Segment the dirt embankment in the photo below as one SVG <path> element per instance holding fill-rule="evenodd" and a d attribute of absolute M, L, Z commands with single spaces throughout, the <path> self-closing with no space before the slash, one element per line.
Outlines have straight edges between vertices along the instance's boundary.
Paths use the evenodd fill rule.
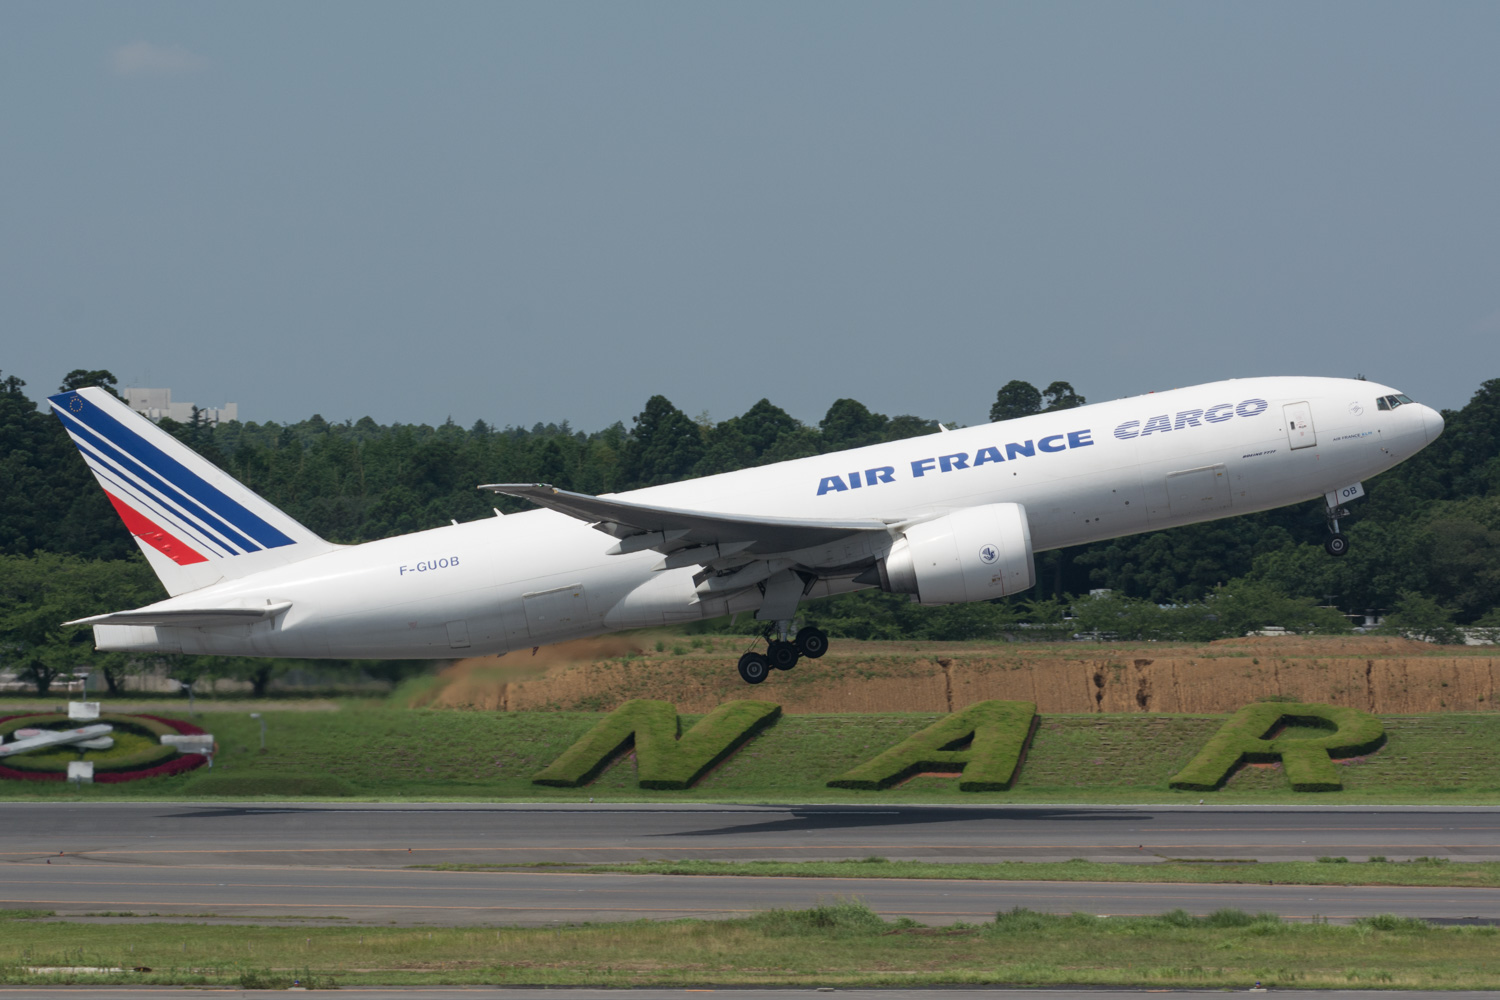
<path fill-rule="evenodd" d="M 653 651 L 654 637 L 624 636 L 544 647 L 533 659 L 527 651 L 457 662 L 442 673 L 441 682 L 418 703 L 426 706 L 496 710 L 611 710 L 630 697 L 669 700 L 685 713 L 703 713 L 726 701 L 746 697 L 775 700 L 792 713 L 949 711 L 983 699 L 1033 700 L 1042 713 L 1224 713 L 1268 696 L 1345 705 L 1380 714 L 1491 710 L 1500 684 L 1500 655 L 1391 638 L 1246 638 L 1208 644 L 1048 645 L 834 642 L 829 653 L 752 688 L 740 680 L 733 665 L 750 641 L 720 637 L 704 638 L 694 649 L 675 636 L 676 650 Z"/>

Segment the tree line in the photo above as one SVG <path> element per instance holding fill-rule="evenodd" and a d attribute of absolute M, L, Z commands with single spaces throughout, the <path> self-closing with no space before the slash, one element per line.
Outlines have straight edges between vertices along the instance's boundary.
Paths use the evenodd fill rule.
<path fill-rule="evenodd" d="M 1500 379 L 1491 379 L 1459 411 L 1445 411 L 1445 435 L 1416 456 L 1372 482 L 1346 526 L 1352 552 L 1341 560 L 1325 555 L 1322 502 L 1038 554 L 1038 587 L 1018 599 L 979 606 L 923 609 L 891 595 L 866 592 L 807 605 L 806 616 L 837 635 L 968 639 L 1038 623 L 1067 628 L 1066 617 L 1110 616 L 1117 627 L 1082 629 L 1127 638 L 1216 638 L 1268 623 L 1336 631 L 1348 620 L 1316 608 L 1392 611 L 1397 622 L 1449 637 L 1459 625 L 1500 626 Z M 318 415 L 293 423 L 161 421 L 164 429 L 316 532 L 335 542 L 354 543 L 522 509 L 525 502 L 481 493 L 474 486 L 497 481 L 545 482 L 586 493 L 615 492 L 933 433 L 938 421 L 911 415 L 886 416 L 851 398 L 836 399 L 816 426 L 803 423 L 767 399 L 720 423 L 689 416 L 658 394 L 630 421 L 587 433 L 564 423 L 508 427 L 377 423 L 368 417 L 333 423 Z M 60 620 L 149 603 L 164 595 L 58 421 L 31 401 L 20 378 L 0 376 L 0 663 L 37 678 L 87 654 L 88 630 L 58 628 Z M 1039 388 L 1014 379 L 999 388 L 989 414 L 993 421 L 1083 405 L 1086 399 L 1064 380 Z M 113 392 L 117 381 L 109 371 L 77 369 L 63 377 L 60 392 L 94 384 Z M 247 661 L 236 668 L 261 689 L 286 664 Z M 1076 600 L 1094 588 L 1111 591 L 1105 602 Z M 1229 613 L 1229 601 L 1256 614 Z"/>

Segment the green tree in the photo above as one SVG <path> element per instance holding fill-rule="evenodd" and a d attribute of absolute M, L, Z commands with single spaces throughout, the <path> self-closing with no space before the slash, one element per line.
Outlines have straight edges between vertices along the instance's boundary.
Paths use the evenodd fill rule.
<path fill-rule="evenodd" d="M 899 415 L 891 418 L 885 430 L 884 439 L 888 441 L 900 440 L 939 432 L 939 421 L 910 415 Z"/>
<path fill-rule="evenodd" d="M 91 628 L 66 626 L 61 623 L 119 609 L 137 607 L 162 599 L 165 595 L 143 558 L 114 562 L 91 561 L 52 553 L 39 553 L 32 557 L 0 556 L 0 656 L 20 674 L 37 685 L 40 694 L 46 694 L 56 676 L 85 666 L 115 669 L 117 679 L 123 667 L 114 657 L 94 651 Z"/>
<path fill-rule="evenodd" d="M 824 452 L 840 451 L 878 443 L 884 440 L 889 421 L 885 415 L 870 411 L 864 404 L 849 398 L 840 398 L 833 403 L 819 424 L 822 434 Z"/>
<path fill-rule="evenodd" d="M 1085 405 L 1087 401 L 1083 396 L 1078 394 L 1067 381 L 1053 381 L 1041 393 L 1047 410 L 1069 409 Z"/>
<path fill-rule="evenodd" d="M 996 422 L 1024 417 L 1040 412 L 1042 408 L 1042 393 L 1032 384 L 1019 380 L 1012 380 L 1001 387 L 989 412 L 990 422 Z"/>
<path fill-rule="evenodd" d="M 1443 644 L 1460 644 L 1464 641 L 1461 632 L 1454 626 L 1454 611 L 1426 595 L 1412 591 L 1405 591 L 1400 594 L 1392 611 L 1385 616 L 1381 632 Z"/>
<path fill-rule="evenodd" d="M 0 553 L 27 554 L 40 551 L 65 552 L 92 558 L 119 559 L 136 553 L 134 544 L 57 418 L 40 411 L 24 392 L 25 382 L 13 375 L 0 380 L 0 498 Z"/>
<path fill-rule="evenodd" d="M 757 461 L 771 449 L 783 436 L 793 434 L 803 428 L 802 424 L 781 408 L 762 398 L 734 422 L 748 444 L 751 452 Z"/>
<path fill-rule="evenodd" d="M 1340 634 L 1349 632 L 1352 627 L 1349 621 L 1336 610 L 1318 606 L 1313 599 L 1292 597 L 1264 583 L 1240 579 L 1217 588 L 1207 603 L 1208 610 L 1216 617 L 1224 635 L 1238 636 L 1270 627 L 1280 627 L 1299 634 Z"/>
<path fill-rule="evenodd" d="M 1086 547 L 1072 562 L 1084 575 L 1068 573 L 1066 587 L 1075 591 L 1102 588 L 1161 603 L 1201 599 L 1221 582 L 1250 573 L 1257 555 L 1286 549 L 1292 540 L 1286 529 L 1257 514 L 1120 538 Z M 1319 545 L 1316 554 L 1329 561 Z"/>
<path fill-rule="evenodd" d="M 65 376 L 59 388 L 58 392 L 68 392 L 87 387 L 98 387 L 119 399 L 119 394 L 116 390 L 117 379 L 109 370 L 94 370 L 76 369 L 71 371 Z"/>
<path fill-rule="evenodd" d="M 626 444 L 621 464 L 621 474 L 629 488 L 639 488 L 673 481 L 686 477 L 702 458 L 704 449 L 701 427 L 663 396 L 656 395 L 649 399 L 644 410 L 634 420 L 635 425 Z"/>
<path fill-rule="evenodd" d="M 250 682 L 253 696 L 257 698 L 266 698 L 270 684 L 297 666 L 299 661 L 254 657 L 226 657 L 215 672 L 216 676 Z"/>
<path fill-rule="evenodd" d="M 1451 604 L 1456 614 L 1465 620 L 1473 620 L 1500 602 L 1500 494 L 1441 505 L 1435 518 L 1429 522 L 1416 540 L 1426 578 L 1422 591 L 1435 599 Z"/>
<path fill-rule="evenodd" d="M 759 461 L 762 465 L 814 456 L 822 453 L 824 449 L 821 435 L 817 429 L 805 426 L 800 426 L 795 430 L 781 435 L 760 457 Z"/>
<path fill-rule="evenodd" d="M 146 662 L 139 658 L 123 652 L 105 652 L 96 650 L 92 654 L 92 666 L 96 675 L 103 678 L 106 693 L 112 697 L 123 693 L 124 685 L 127 678 L 142 673 L 147 667 Z"/>
<path fill-rule="evenodd" d="M 1073 627 L 1076 631 L 1108 639 L 1116 638 L 1130 641 L 1175 639 L 1168 616 L 1154 603 L 1111 592 L 1080 597 L 1072 602 Z"/>

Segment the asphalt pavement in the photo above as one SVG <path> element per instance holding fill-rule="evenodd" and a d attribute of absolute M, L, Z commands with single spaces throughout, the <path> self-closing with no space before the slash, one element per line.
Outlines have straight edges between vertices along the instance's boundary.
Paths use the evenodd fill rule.
<path fill-rule="evenodd" d="M 7 805 L 0 827 L 0 863 L 63 854 L 99 860 L 152 864 L 397 865 L 440 862 L 506 864 L 700 858 L 801 860 L 871 856 L 937 861 L 1063 860 L 1146 861 L 1179 858 L 1310 860 L 1323 856 L 1500 860 L 1500 807 L 1166 806 L 742 806 L 651 804 L 540 805 L 394 804 L 205 805 L 178 803 L 18 803 Z"/>
<path fill-rule="evenodd" d="M 840 897 L 857 897 L 888 919 L 908 917 L 929 925 L 989 921 L 998 911 L 1019 907 L 1054 913 L 1085 912 L 1110 916 L 1158 914 L 1181 908 L 1200 915 L 1225 907 L 1278 914 L 1287 919 L 1345 921 L 1387 912 L 1443 920 L 1471 918 L 1500 922 L 1500 888 L 1344 887 L 941 880 L 670 876 L 541 872 L 456 872 L 374 868 L 162 867 L 61 861 L 54 864 L 9 865 L 0 870 L 0 908 L 52 910 L 69 919 L 96 914 L 141 913 L 160 919 L 195 917 L 318 920 L 375 924 L 528 925 L 615 920 L 736 917 L 774 908 L 801 909 Z"/>
<path fill-rule="evenodd" d="M 413 994 L 425 1000 L 689 1000 L 689 995 L 723 992 L 736 1000 L 837 1000 L 1102 1000 L 1158 1000 L 1164 993 L 1186 1000 L 1214 1000 L 1225 996 L 1225 990 L 1041 989 L 958 989 L 820 990 L 816 988 L 778 989 L 545 989 L 503 989 L 487 987 L 339 987 L 339 1000 L 380 1000 Z M 288 991 L 247 991 L 191 987 L 34 987 L 2 990 L 6 1000 L 47 1000 L 59 997 L 86 997 L 90 1000 L 142 1000 L 160 995 L 202 995 L 264 998 L 293 995 Z M 1482 992 L 1381 990 L 1379 1000 L 1493 1000 L 1496 994 Z M 1275 990 L 1273 995 L 1284 1000 L 1358 1000 L 1369 997 L 1369 992 L 1349 990 L 1296 991 Z"/>
<path fill-rule="evenodd" d="M 835 896 L 858 896 L 887 917 L 909 916 L 928 924 L 983 920 L 1011 907 L 1118 915 L 1236 908 L 1297 918 L 1347 919 L 1384 912 L 1429 918 L 1500 920 L 1500 890 L 1488 889 L 1012 882 L 591 875 L 551 872 L 448 872 L 411 869 L 425 864 L 627 861 L 639 858 L 797 859 L 882 857 L 940 861 L 1089 859 L 1150 863 L 1169 858 L 1309 859 L 1321 856 L 1500 860 L 1500 808 L 949 806 L 913 807 L 626 805 L 207 805 L 172 803 L 10 804 L 0 825 L 0 908 L 44 908 L 72 917 L 125 912 L 163 919 L 198 917 L 492 925 L 692 916 L 724 917 L 771 908 L 801 908 Z"/>

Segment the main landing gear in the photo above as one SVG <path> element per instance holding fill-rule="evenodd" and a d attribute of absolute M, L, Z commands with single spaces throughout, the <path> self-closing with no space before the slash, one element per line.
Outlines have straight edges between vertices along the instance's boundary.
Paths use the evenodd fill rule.
<path fill-rule="evenodd" d="M 771 638 L 771 629 L 766 634 L 768 645 L 766 653 L 753 650 L 745 653 L 739 658 L 738 669 L 741 677 L 748 684 L 759 684 L 769 676 L 771 669 L 789 670 L 795 667 L 801 657 L 820 658 L 828 649 L 828 637 L 826 632 L 811 626 L 800 629 L 793 638 L 788 639 L 791 623 L 788 619 L 775 622 L 775 638 Z"/>
<path fill-rule="evenodd" d="M 1348 516 L 1349 512 L 1347 508 L 1335 506 L 1326 508 L 1327 524 L 1330 535 L 1325 541 L 1325 550 L 1330 556 L 1341 557 L 1348 552 L 1349 544 L 1347 537 L 1340 532 L 1339 523 L 1339 518 Z"/>

